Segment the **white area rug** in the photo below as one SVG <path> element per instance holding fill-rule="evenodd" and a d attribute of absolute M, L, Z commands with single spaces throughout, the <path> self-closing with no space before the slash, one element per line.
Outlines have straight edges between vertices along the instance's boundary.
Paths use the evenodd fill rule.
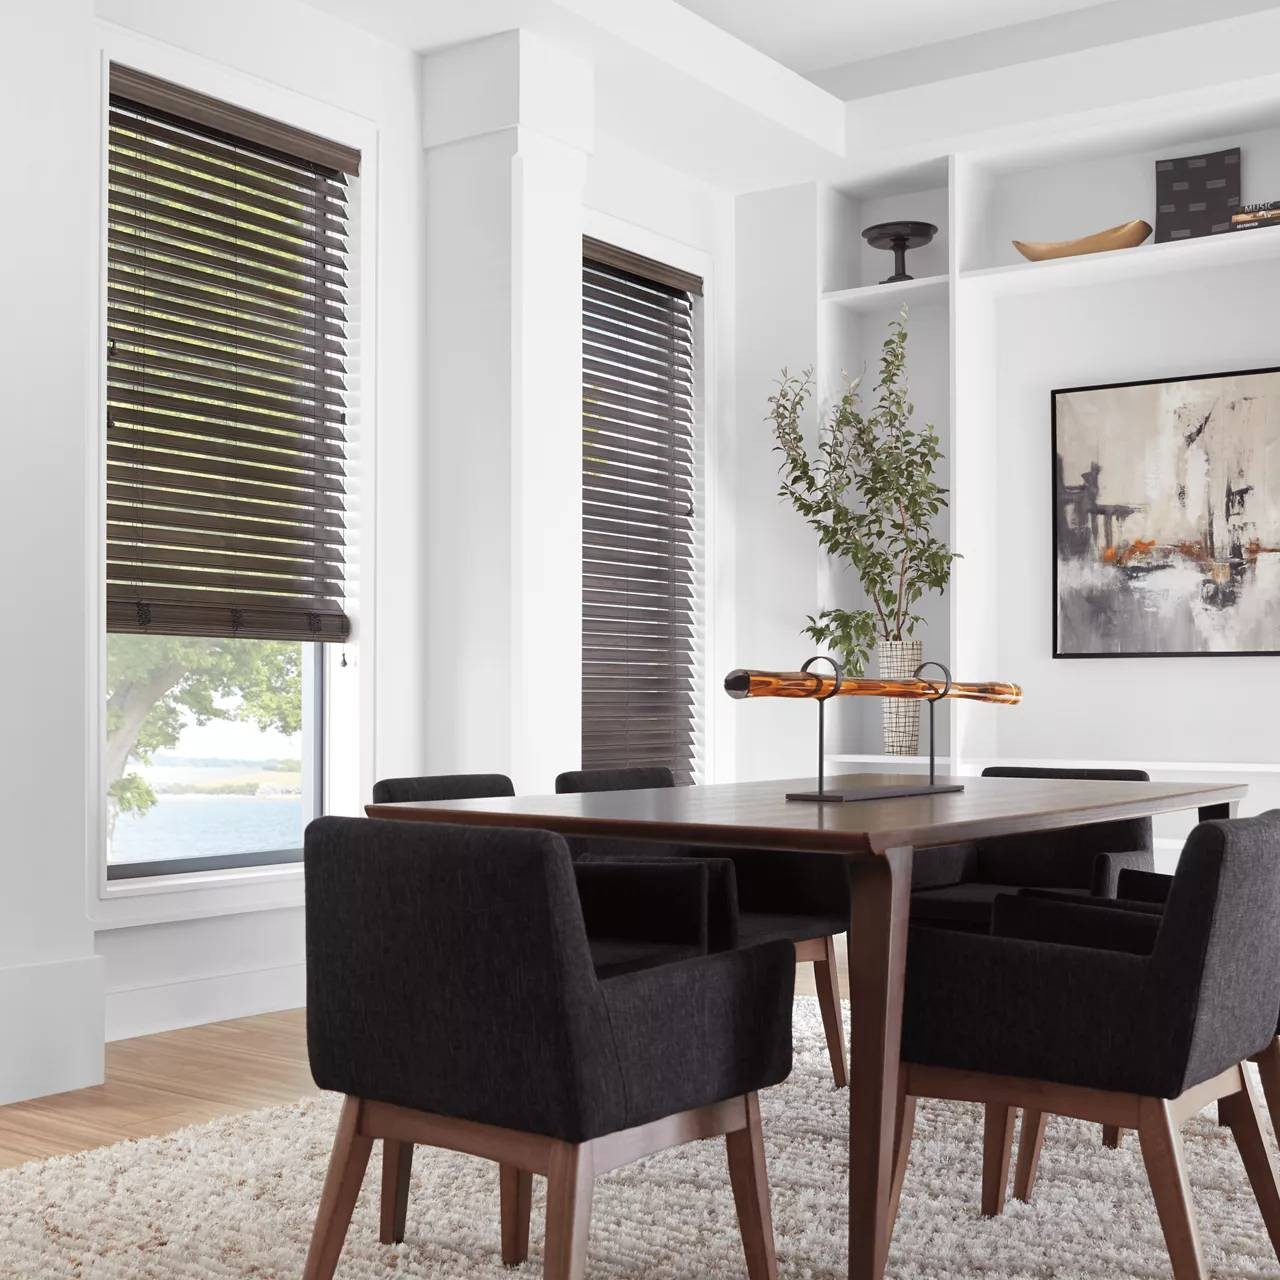
<path fill-rule="evenodd" d="M 15 1280 L 209 1280 L 214 1277 L 296 1277 L 300 1274 L 336 1121 L 336 1101 L 324 1098 L 0 1173 L 0 1278 Z M 1000 1220 L 979 1218 L 981 1119 L 978 1108 L 923 1103 L 889 1269 L 900 1280 L 1068 1277 L 1168 1277 L 1168 1261 L 1133 1134 L 1118 1153 L 1103 1149 L 1098 1128 L 1056 1119 L 1050 1123 L 1035 1203 L 1011 1206 Z M 671 1151 L 616 1172 L 597 1182 L 590 1248 L 590 1274 L 603 1280 L 718 1280 L 745 1275 L 720 1140 Z M 797 1062 L 791 1079 L 762 1097 L 781 1277 L 785 1280 L 833 1280 L 846 1274 L 846 1095 L 832 1089 L 815 1001 L 797 1002 Z M 536 1179 L 532 1254 L 526 1266 L 509 1272 L 499 1263 L 497 1170 L 486 1162 L 420 1148 L 416 1159 L 406 1243 L 389 1249 L 377 1239 L 377 1146 L 339 1269 L 339 1278 L 422 1277 L 486 1280 L 540 1276 L 542 1179 Z M 1229 1135 L 1201 1116 L 1184 1130 L 1192 1185 L 1210 1272 L 1216 1277 L 1280 1276 L 1280 1271 Z"/>

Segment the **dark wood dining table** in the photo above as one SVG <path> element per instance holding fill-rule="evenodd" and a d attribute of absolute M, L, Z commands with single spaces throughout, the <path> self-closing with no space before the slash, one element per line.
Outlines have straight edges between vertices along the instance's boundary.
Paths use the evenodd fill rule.
<path fill-rule="evenodd" d="M 820 804 L 786 800 L 787 792 L 812 789 L 812 780 L 799 779 L 570 795 L 368 805 L 366 811 L 373 818 L 537 828 L 571 836 L 595 836 L 774 851 L 780 859 L 795 853 L 826 853 L 846 860 L 851 889 L 848 957 L 853 1027 L 849 1097 L 849 1275 L 852 1280 L 879 1280 L 885 1269 L 889 1239 L 888 1211 L 897 1102 L 900 1041 L 913 850 L 971 840 L 1197 809 L 1201 820 L 1230 816 L 1247 789 L 1244 785 L 1185 782 L 1129 782 L 965 777 L 945 780 L 963 783 L 964 791 L 913 797 Z M 829 777 L 831 791 L 920 782 L 918 775 L 876 774 Z"/>

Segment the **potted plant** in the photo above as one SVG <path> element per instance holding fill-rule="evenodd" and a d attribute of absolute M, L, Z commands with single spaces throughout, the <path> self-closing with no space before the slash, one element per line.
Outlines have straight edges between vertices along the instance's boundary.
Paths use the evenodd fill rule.
<path fill-rule="evenodd" d="M 804 633 L 834 652 L 847 674 L 863 674 L 873 649 L 877 652 L 881 678 L 909 678 L 922 660 L 922 643 L 912 637 L 922 620 L 915 608 L 927 592 L 941 592 L 948 583 L 955 554 L 932 530 L 934 520 L 947 505 L 947 492 L 934 478 L 942 449 L 933 425 L 915 426 L 905 375 L 907 312 L 891 322 L 882 350 L 874 406 L 864 409 L 858 380 L 850 382 L 819 425 L 816 456 L 810 456 L 800 425 L 814 390 L 811 369 L 796 378 L 785 371 L 769 404 L 777 451 L 782 454 L 780 492 L 813 527 L 825 552 L 853 567 L 867 599 L 866 608 L 827 609 L 809 618 Z M 883 702 L 885 752 L 914 755 L 918 749 L 919 703 L 887 698 Z"/>

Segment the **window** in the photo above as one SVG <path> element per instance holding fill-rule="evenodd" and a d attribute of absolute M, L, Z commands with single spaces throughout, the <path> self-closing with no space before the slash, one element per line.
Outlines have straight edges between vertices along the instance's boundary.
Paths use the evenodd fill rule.
<path fill-rule="evenodd" d="M 347 199 L 360 157 L 348 149 L 125 68 L 111 68 L 108 205 L 106 585 L 108 634 L 105 781 L 107 792 L 109 878 L 297 860 L 304 823 L 320 809 L 323 648 L 350 634 L 345 608 Z"/>
<path fill-rule="evenodd" d="M 584 241 L 583 457 L 583 768 L 602 768 L 629 765 L 668 765 L 680 783 L 692 782 L 697 766 L 698 730 L 696 660 L 699 637 L 700 550 L 699 469 L 695 437 L 695 301 L 703 289 L 698 278 L 591 239 Z"/>

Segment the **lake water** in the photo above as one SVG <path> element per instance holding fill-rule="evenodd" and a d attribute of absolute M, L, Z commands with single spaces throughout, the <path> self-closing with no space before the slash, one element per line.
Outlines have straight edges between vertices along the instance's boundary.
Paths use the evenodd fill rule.
<path fill-rule="evenodd" d="M 300 795 L 284 796 L 162 796 L 146 815 L 120 814 L 117 820 L 111 848 L 111 862 L 133 862 L 301 848 L 304 824 L 302 799 Z"/>
<path fill-rule="evenodd" d="M 300 849 L 305 822 L 299 774 L 268 771 L 252 764 L 200 765 L 159 763 L 137 768 L 158 793 L 157 803 L 144 815 L 125 813 L 118 815 L 110 850 L 110 862 L 120 863 Z M 259 786 L 259 795 L 165 794 L 166 790 L 195 791 L 251 781 Z"/>

